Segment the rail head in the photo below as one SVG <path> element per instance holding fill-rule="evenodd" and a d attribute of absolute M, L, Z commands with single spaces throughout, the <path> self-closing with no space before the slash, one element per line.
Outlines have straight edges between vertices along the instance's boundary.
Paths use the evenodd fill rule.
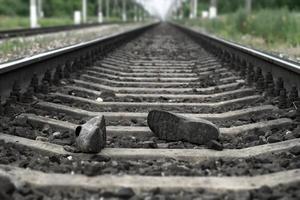
<path fill-rule="evenodd" d="M 221 59 L 227 56 L 227 62 L 233 67 L 240 64 L 241 59 L 245 64 L 238 66 L 239 70 L 243 69 L 242 70 L 246 71 L 248 66 L 252 67 L 254 71 L 260 68 L 265 77 L 269 73 L 271 73 L 273 77 L 275 82 L 279 79 L 283 79 L 285 89 L 290 90 L 294 87 L 298 87 L 297 88 L 300 93 L 300 65 L 299 63 L 280 58 L 274 55 L 269 54 L 259 50 L 254 49 L 232 42 L 226 40 L 215 36 L 210 35 L 176 23 L 170 22 L 171 25 L 177 28 L 182 31 L 188 35 L 197 42 L 206 47 L 206 51 L 207 50 L 214 54 Z"/>
<path fill-rule="evenodd" d="M 155 22 L 150 24 L 139 27 L 135 29 L 125 31 L 107 36 L 102 37 L 98 39 L 95 39 L 90 41 L 61 48 L 38 54 L 30 57 L 24 58 L 10 62 L 6 63 L 0 64 L 0 75 L 20 68 L 25 67 L 32 64 L 54 58 L 61 55 L 89 47 L 95 45 L 109 41 L 111 41 L 122 36 L 124 36 L 128 35 L 132 33 L 141 31 L 151 27 L 155 25 Z"/>
<path fill-rule="evenodd" d="M 66 31 L 79 29 L 93 27 L 107 25 L 120 24 L 124 24 L 129 22 L 121 22 L 117 21 L 115 22 L 109 22 L 97 23 L 93 23 L 74 25 L 62 25 L 45 27 L 31 28 L 7 29 L 9 30 L 0 30 L 0 39 L 4 39 L 18 37 L 23 37 L 35 35 L 40 34 L 50 33 L 62 31 Z"/>
<path fill-rule="evenodd" d="M 266 61 L 271 63 L 282 67 L 299 74 L 300 76 L 300 64 L 295 62 L 283 59 L 278 57 L 274 55 L 269 54 L 262 51 L 244 46 L 237 43 L 226 40 L 213 35 L 209 35 L 204 33 L 187 27 L 179 24 L 171 23 L 174 26 L 182 30 L 187 31 L 193 34 L 196 34 L 211 41 L 218 43 L 227 47 L 229 47 L 237 50 L 250 55 Z"/>
<path fill-rule="evenodd" d="M 58 68 L 64 70 L 67 64 L 72 62 L 72 66 L 78 67 L 82 65 L 86 66 L 86 62 L 91 63 L 97 57 L 102 56 L 118 47 L 122 44 L 127 42 L 147 30 L 157 25 L 157 22 L 155 22 L 132 29 L 101 38 L 78 44 L 58 49 L 43 53 L 30 57 L 21 59 L 11 62 L 0 64 L 0 97 L 8 97 L 12 88 L 13 84 L 17 82 L 21 87 L 23 93 L 29 85 L 34 74 L 37 75 L 39 80 L 41 80 L 46 72 L 50 72 L 52 74 L 56 72 Z"/>

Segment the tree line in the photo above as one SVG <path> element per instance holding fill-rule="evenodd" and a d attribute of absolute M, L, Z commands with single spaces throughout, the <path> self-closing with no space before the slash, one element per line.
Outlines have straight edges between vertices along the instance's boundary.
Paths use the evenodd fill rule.
<path fill-rule="evenodd" d="M 290 10 L 300 10 L 300 1 L 298 0 L 252 0 L 252 6 L 253 10 L 267 9 L 271 9 L 286 8 Z M 220 13 L 224 13 L 233 12 L 239 9 L 240 8 L 244 8 L 245 4 L 245 0 L 218 0 L 218 8 Z"/>
<path fill-rule="evenodd" d="M 72 17 L 75 10 L 81 10 L 81 6 L 82 0 L 43 0 L 43 10 L 46 17 L 66 17 L 64 16 Z M 7 16 L 29 16 L 29 6 L 30 0 L 0 0 L 0 15 Z M 110 0 L 110 15 L 113 17 L 119 16 L 121 13 L 120 9 L 121 9 L 122 0 Z M 98 0 L 88 0 L 88 15 L 97 15 L 98 4 Z M 129 16 L 132 15 L 134 11 L 133 0 L 127 0 L 127 8 Z M 102 5 L 105 15 L 105 0 L 101 0 L 103 1 Z"/>
<path fill-rule="evenodd" d="M 300 9 L 300 0 L 252 0 L 252 9 L 254 10 L 271 9 L 276 9 L 285 8 L 292 11 L 299 11 Z M 246 0 L 217 0 L 217 4 L 218 12 L 222 14 L 223 13 L 230 13 L 235 12 L 240 9 L 245 7 Z M 198 0 L 198 11 L 209 10 L 210 0 Z M 188 18 L 190 11 L 190 0 L 186 0 L 183 6 L 184 12 L 184 16 Z"/>
<path fill-rule="evenodd" d="M 64 16 L 73 16 L 74 10 L 81 10 L 81 0 L 43 0 L 43 10 L 46 17 L 51 17 L 55 16 L 59 17 Z M 0 15 L 11 16 L 29 16 L 29 4 L 30 0 L 0 0 Z M 286 8 L 290 10 L 300 11 L 300 0 L 252 0 L 252 6 L 253 10 L 257 10 L 267 8 L 273 9 L 282 8 Z M 218 9 L 219 13 L 227 13 L 234 12 L 240 8 L 243 8 L 245 5 L 245 0 L 218 0 Z M 122 0 L 110 0 L 111 12 L 111 16 L 119 16 L 121 12 L 120 11 Z M 88 0 L 88 15 L 97 15 L 97 0 Z M 199 0 L 198 6 L 198 10 L 208 10 L 210 0 Z M 127 0 L 127 9 L 130 17 L 134 11 L 133 4 L 133 0 Z M 189 11 L 190 7 L 189 4 L 189 0 L 187 0 L 184 6 L 185 15 L 188 16 Z M 103 0 L 103 7 L 105 12 L 105 0 Z"/>

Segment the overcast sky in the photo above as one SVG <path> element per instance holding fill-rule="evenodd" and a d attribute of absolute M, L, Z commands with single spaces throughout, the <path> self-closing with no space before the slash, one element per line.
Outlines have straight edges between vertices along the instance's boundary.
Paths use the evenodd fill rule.
<path fill-rule="evenodd" d="M 171 7 L 172 6 L 174 6 L 174 2 L 175 4 L 176 0 L 136 0 L 139 2 L 147 9 L 150 13 L 160 17 L 163 19 L 167 16 L 166 15 Z"/>

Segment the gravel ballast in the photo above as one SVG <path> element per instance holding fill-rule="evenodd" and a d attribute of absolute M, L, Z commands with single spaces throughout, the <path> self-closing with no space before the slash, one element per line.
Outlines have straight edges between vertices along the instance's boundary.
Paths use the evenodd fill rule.
<path fill-rule="evenodd" d="M 125 24 L 121 25 L 115 24 L 110 25 L 104 25 L 97 27 L 86 28 L 77 30 L 65 31 L 54 33 L 44 34 L 26 37 L 20 37 L 9 39 L 0 40 L 0 64 L 32 56 L 41 53 L 73 45 L 85 42 L 106 36 L 118 33 L 132 29 L 137 27 L 141 25 L 135 24 Z"/>

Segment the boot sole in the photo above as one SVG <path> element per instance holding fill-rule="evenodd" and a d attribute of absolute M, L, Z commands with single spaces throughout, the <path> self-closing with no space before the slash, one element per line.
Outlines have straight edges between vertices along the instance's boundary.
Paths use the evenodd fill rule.
<path fill-rule="evenodd" d="M 184 141 L 196 144 L 202 145 L 207 143 L 212 140 L 216 140 L 219 136 L 219 130 L 217 126 L 210 122 L 206 120 L 198 118 L 189 118 L 168 112 L 158 110 L 154 110 L 149 112 L 147 119 L 148 125 L 151 130 L 155 135 L 161 139 L 169 141 Z"/>

